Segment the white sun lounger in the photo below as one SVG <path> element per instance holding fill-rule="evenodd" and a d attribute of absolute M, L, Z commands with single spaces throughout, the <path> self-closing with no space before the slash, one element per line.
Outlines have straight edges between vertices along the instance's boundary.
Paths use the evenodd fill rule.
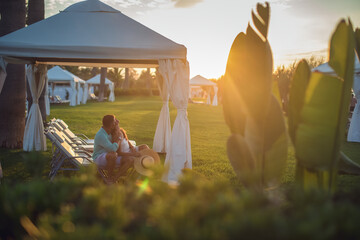
<path fill-rule="evenodd" d="M 51 141 L 55 149 L 53 152 L 53 156 L 51 161 L 49 177 L 52 180 L 56 176 L 59 171 L 78 171 L 82 167 L 86 167 L 92 164 L 95 164 L 91 157 L 91 153 L 82 149 L 70 145 L 65 139 L 65 138 L 52 129 L 48 129 L 45 133 L 46 137 Z M 118 175 L 115 179 L 111 179 L 108 174 L 106 170 L 99 167 L 97 167 L 98 172 L 101 177 L 105 183 L 109 184 L 118 181 L 123 177 L 127 178 L 132 176 L 136 172 L 133 168 L 125 175 Z"/>

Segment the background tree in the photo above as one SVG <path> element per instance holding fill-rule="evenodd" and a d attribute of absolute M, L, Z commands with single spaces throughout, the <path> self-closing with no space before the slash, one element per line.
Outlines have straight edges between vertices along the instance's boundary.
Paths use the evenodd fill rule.
<path fill-rule="evenodd" d="M 80 68 L 77 66 L 64 66 L 64 69 L 79 77 L 79 76 L 81 72 Z"/>
<path fill-rule="evenodd" d="M 153 81 L 153 77 L 150 72 L 150 68 L 147 68 L 146 75 L 147 76 L 146 83 L 146 87 L 148 91 L 150 96 L 152 96 L 152 89 Z"/>
<path fill-rule="evenodd" d="M 84 68 L 81 68 L 78 76 L 79 77 L 84 80 L 87 80 L 91 78 L 92 76 L 92 68 L 87 68 L 88 67 Z"/>
<path fill-rule="evenodd" d="M 136 81 L 137 81 L 139 77 L 137 71 L 135 69 L 131 68 L 129 68 L 128 73 L 128 80 L 129 88 L 133 88 L 136 87 Z"/>
<path fill-rule="evenodd" d="M 129 72 L 129 68 L 125 68 L 125 77 L 123 82 L 121 86 L 122 89 L 128 89 L 130 87 Z"/>
<path fill-rule="evenodd" d="M 152 96 L 152 88 L 156 86 L 155 83 L 156 79 L 154 75 L 151 74 L 150 69 L 149 67 L 147 70 L 145 70 L 141 71 L 140 75 L 136 81 L 135 87 L 138 88 L 146 88 L 148 91 L 150 96 L 151 94 Z"/>
<path fill-rule="evenodd" d="M 7 69 L 7 76 L 0 97 L 0 143 L 0 147 L 11 148 L 22 148 L 25 123 L 25 68 L 23 64 L 8 64 Z M 21 28 L 25 27 L 25 14 L 26 16 L 25 0 L 0 0 L 0 13 L 1 17 L 0 24 L 0 36 L 5 35 Z"/>
<path fill-rule="evenodd" d="M 117 88 L 121 87 L 122 81 L 123 83 L 123 78 L 122 73 L 123 69 L 117 68 L 113 68 L 109 70 L 107 76 L 108 74 L 108 79 L 114 82 L 115 86 L 115 88 Z"/>
<path fill-rule="evenodd" d="M 29 25 L 35 23 L 44 19 L 45 12 L 44 7 L 44 0 L 28 0 L 27 13 L 26 24 Z"/>
<path fill-rule="evenodd" d="M 105 80 L 107 73 L 107 68 L 101 68 L 100 77 L 99 95 L 98 100 L 100 102 L 104 101 L 105 89 Z"/>
<path fill-rule="evenodd" d="M 91 77 L 93 77 L 100 73 L 99 68 L 95 67 L 93 67 L 91 71 Z"/>
<path fill-rule="evenodd" d="M 292 79 L 297 65 L 298 65 L 298 61 L 296 59 L 295 61 L 286 67 L 284 65 L 277 67 L 273 74 L 273 80 L 277 82 L 283 111 L 287 114 L 288 107 L 289 95 L 289 91 L 291 79 Z M 308 64 L 311 69 L 316 67 L 323 63 L 325 59 L 322 57 L 318 57 L 312 56 L 308 59 L 307 60 Z"/>

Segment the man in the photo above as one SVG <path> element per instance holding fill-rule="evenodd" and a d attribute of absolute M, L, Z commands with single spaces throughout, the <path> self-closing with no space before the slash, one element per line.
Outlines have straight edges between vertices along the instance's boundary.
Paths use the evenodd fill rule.
<path fill-rule="evenodd" d="M 111 140 L 111 132 L 115 129 L 119 122 L 114 115 L 105 115 L 102 120 L 102 128 L 96 133 L 94 141 L 94 151 L 92 156 L 96 164 L 101 168 L 107 169 L 110 176 L 114 176 L 114 169 L 119 166 L 119 173 L 120 175 L 126 172 L 126 171 L 133 163 L 127 159 L 117 155 L 116 151 L 119 149 L 120 139 L 112 143 Z"/>

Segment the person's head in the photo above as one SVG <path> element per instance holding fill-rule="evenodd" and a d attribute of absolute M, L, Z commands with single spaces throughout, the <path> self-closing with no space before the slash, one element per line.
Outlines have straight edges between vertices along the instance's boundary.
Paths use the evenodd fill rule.
<path fill-rule="evenodd" d="M 119 122 L 114 115 L 105 115 L 102 120 L 103 128 L 107 130 L 111 131 L 117 126 Z"/>

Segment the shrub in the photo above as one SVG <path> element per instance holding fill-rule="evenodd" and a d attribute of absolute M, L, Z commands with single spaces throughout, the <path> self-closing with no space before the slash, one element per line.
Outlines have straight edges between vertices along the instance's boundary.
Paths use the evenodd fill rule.
<path fill-rule="evenodd" d="M 358 195 L 337 194 L 330 198 L 328 194 L 318 191 L 302 194 L 295 190 L 277 190 L 273 192 L 258 193 L 234 190 L 232 186 L 227 183 L 219 181 L 215 182 L 205 180 L 195 175 L 190 171 L 185 174 L 177 188 L 173 188 L 155 179 L 145 179 L 140 183 L 106 186 L 95 178 L 95 169 L 89 169 L 71 178 L 58 178 L 53 182 L 34 181 L 15 185 L 11 187 L 4 185 L 0 186 L 0 235 L 1 239 L 32 237 L 50 239 L 210 239 L 233 239 L 238 237 L 260 239 L 266 238 L 287 239 L 322 239 L 359 238 L 360 230 L 357 225 L 360 219 L 360 210 L 358 206 Z"/>

